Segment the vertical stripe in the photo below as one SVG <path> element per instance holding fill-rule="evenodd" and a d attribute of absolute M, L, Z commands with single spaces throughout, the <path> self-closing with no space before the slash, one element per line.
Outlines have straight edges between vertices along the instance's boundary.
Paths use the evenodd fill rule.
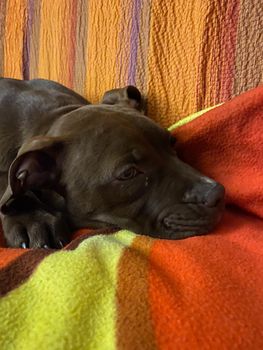
<path fill-rule="evenodd" d="M 30 49 L 29 54 L 30 54 L 29 59 L 30 64 L 29 67 L 29 75 L 30 79 L 38 77 L 39 59 L 40 34 L 41 18 L 41 1 L 43 0 L 31 0 L 33 9 L 32 14 L 32 19 L 31 30 L 29 34 L 29 45 Z"/>
<path fill-rule="evenodd" d="M 88 63 L 87 60 L 87 38 L 88 32 L 87 34 L 88 26 L 88 0 L 78 0 L 77 14 L 76 35 L 75 59 L 74 72 L 74 90 L 83 95 L 86 93 L 86 68 Z"/>
<path fill-rule="evenodd" d="M 72 52 L 71 49 L 75 50 L 74 49 L 75 41 L 74 37 L 74 43 L 72 43 L 72 34 L 75 34 L 75 23 L 76 17 L 74 20 L 74 14 L 75 10 L 74 8 L 76 5 L 75 0 L 73 0 L 66 2 L 63 0 L 55 0 L 60 3 L 58 10 L 58 27 L 56 30 L 61 33 L 61 42 L 57 44 L 60 46 L 60 50 L 58 58 L 60 67 L 59 74 L 59 82 L 67 86 L 67 87 L 71 87 L 70 84 L 72 84 L 72 77 L 69 76 L 72 72 L 70 66 L 74 65 L 74 61 L 70 60 L 75 57 L 71 56 Z M 73 47 L 70 46 L 73 45 Z"/>
<path fill-rule="evenodd" d="M 218 70 L 220 69 L 220 54 L 221 48 L 219 44 L 220 32 L 222 28 L 221 23 L 226 7 L 225 2 L 218 2 L 205 0 L 203 9 L 205 9 L 200 20 L 202 24 L 201 27 L 202 34 L 199 40 L 197 79 L 196 92 L 196 108 L 197 112 L 205 107 L 216 104 L 217 94 L 219 90 Z"/>
<path fill-rule="evenodd" d="M 68 86 L 69 88 L 73 88 L 74 77 L 75 69 L 76 47 L 76 35 L 77 27 L 76 29 L 77 23 L 77 18 L 78 0 L 72 0 L 71 4 L 72 4 L 71 18 L 70 20 L 69 41 L 69 56 L 68 71 L 69 69 L 68 76 Z"/>
<path fill-rule="evenodd" d="M 63 84 L 68 85 L 69 80 L 68 75 L 69 55 L 68 57 L 69 37 L 69 32 L 70 14 L 72 10 L 71 2 L 64 2 L 64 0 L 42 0 L 41 15 L 40 37 L 39 60 L 39 76 L 57 81 Z"/>
<path fill-rule="evenodd" d="M 148 97 L 149 101 L 148 106 L 149 116 L 158 121 L 164 126 L 168 126 L 188 113 L 195 111 L 196 107 L 196 87 L 198 64 L 198 47 L 202 38 L 203 28 L 203 18 L 207 9 L 205 6 L 208 0 L 203 0 L 204 5 L 200 6 L 199 2 L 186 1 L 182 0 L 163 2 L 157 0 L 153 0 L 151 12 L 150 43 L 148 65 Z"/>
<path fill-rule="evenodd" d="M 149 263 L 148 258 L 152 246 L 153 240 L 148 237 L 137 237 L 130 248 L 126 248 L 120 260 L 118 270 L 117 306 L 118 313 L 117 318 L 117 348 L 125 350 L 144 349 L 154 350 L 156 348 L 151 318 L 148 291 L 148 279 Z"/>
<path fill-rule="evenodd" d="M 0 1 L 0 76 L 1 78 L 4 74 L 4 43 L 5 31 L 6 13 L 6 2 L 7 1 L 4 0 Z"/>
<path fill-rule="evenodd" d="M 221 83 L 221 88 L 218 94 L 218 99 L 217 97 L 216 103 L 228 100 L 231 98 L 232 94 L 234 80 L 235 68 L 235 60 L 237 31 L 239 11 L 239 0 L 231 0 L 227 2 L 226 14 L 224 19 L 222 23 L 222 31 L 221 42 L 220 46 L 222 47 L 221 54 L 221 63 L 220 65 L 221 69 L 220 74 L 218 78 Z"/>
<path fill-rule="evenodd" d="M 120 24 L 120 28 L 118 33 L 118 37 L 116 63 L 117 70 L 116 74 L 117 78 L 117 86 L 121 87 L 127 85 L 128 81 L 129 64 L 130 56 L 131 33 L 132 23 L 132 10 L 133 0 L 120 0 L 120 6 L 121 13 Z"/>
<path fill-rule="evenodd" d="M 236 30 L 237 26 L 239 5 L 238 1 L 233 0 L 226 2 L 219 2 L 210 5 L 210 14 L 209 18 L 213 25 L 206 25 L 205 32 L 205 36 L 203 42 L 204 48 L 201 52 L 199 65 L 201 69 L 199 70 L 200 78 L 198 79 L 203 79 L 203 83 L 198 85 L 197 94 L 197 109 L 200 110 L 208 106 L 217 104 L 230 98 L 231 94 L 234 74 L 234 66 L 236 42 Z M 204 60 L 206 61 L 206 65 L 204 64 Z"/>
<path fill-rule="evenodd" d="M 57 5 L 59 1 L 46 0 L 42 0 L 41 11 L 40 39 L 39 50 L 39 65 L 38 69 L 39 77 L 43 78 L 52 79 L 58 81 L 59 75 L 59 64 L 58 57 L 60 53 L 60 48 L 61 38 L 59 35 L 59 19 Z"/>
<path fill-rule="evenodd" d="M 23 51 L 23 30 L 26 19 L 26 12 L 27 0 L 7 0 L 6 7 L 5 37 L 4 48 L 5 53 L 4 58 L 4 76 L 9 77 L 21 79 L 23 74 L 22 73 L 22 69 L 23 61 L 22 63 Z"/>
<path fill-rule="evenodd" d="M 86 78 L 86 96 L 93 102 L 99 101 L 106 90 L 116 87 L 116 58 L 119 42 L 118 43 L 120 27 L 121 5 L 120 0 L 89 0 L 89 6 L 88 10 L 89 14 L 88 19 L 88 33 L 87 44 L 88 48 L 87 59 L 88 60 Z"/>
<path fill-rule="evenodd" d="M 205 83 L 207 87 L 205 91 L 204 100 L 203 104 L 201 108 L 217 104 L 219 94 L 221 87 L 220 74 L 223 62 L 222 61 L 222 56 L 223 44 L 220 39 L 221 39 L 223 29 L 223 24 L 226 18 L 227 4 L 225 0 L 220 2 L 213 2 L 210 6 L 211 13 L 210 18 L 211 23 L 208 27 L 210 28 L 210 34 L 209 34 L 211 46 L 209 48 L 209 42 L 208 45 L 209 52 L 208 56 L 210 57 L 209 61 L 209 65 L 205 66 L 207 71 L 206 79 L 207 79 Z M 202 56 L 203 64 L 206 58 L 206 56 Z"/>
<path fill-rule="evenodd" d="M 132 14 L 132 24 L 131 28 L 130 49 L 130 59 L 128 73 L 128 84 L 135 85 L 135 80 L 137 61 L 138 43 L 139 39 L 140 21 L 140 14 L 142 2 L 142 0 L 135 0 L 133 1 Z"/>
<path fill-rule="evenodd" d="M 24 34 L 23 47 L 23 58 L 22 56 L 23 62 L 23 69 L 22 67 L 23 73 L 23 79 L 29 80 L 30 76 L 29 72 L 30 62 L 30 37 L 32 30 L 33 19 L 34 7 L 34 0 L 28 0 L 27 5 L 27 10 L 28 14 L 27 15 L 23 33 Z"/>
<path fill-rule="evenodd" d="M 147 62 L 149 46 L 149 32 L 150 28 L 151 10 L 151 0 L 142 0 L 142 5 L 140 22 L 140 26 L 137 57 L 136 80 L 136 85 L 146 97 L 147 94 L 147 89 L 148 71 Z"/>
<path fill-rule="evenodd" d="M 239 18 L 237 38 L 237 44 L 235 66 L 235 78 L 233 90 L 233 95 L 237 95 L 258 85 L 263 82 L 263 67 L 262 63 L 263 53 L 263 26 L 262 5 L 262 1 L 254 1 L 240 0 L 240 6 L 241 12 Z"/>

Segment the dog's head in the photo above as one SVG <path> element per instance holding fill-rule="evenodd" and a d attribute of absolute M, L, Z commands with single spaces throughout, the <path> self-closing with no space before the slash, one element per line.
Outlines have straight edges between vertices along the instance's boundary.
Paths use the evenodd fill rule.
<path fill-rule="evenodd" d="M 75 228 L 87 226 L 116 226 L 156 237 L 175 239 L 210 232 L 220 219 L 224 204 L 224 187 L 190 167 L 177 157 L 175 149 L 175 138 L 167 131 L 140 113 L 141 103 L 141 95 L 136 88 L 130 86 L 123 89 L 113 90 L 105 94 L 101 104 L 84 106 L 60 118 L 53 126 L 48 135 L 35 138 L 22 147 L 9 172 L 9 186 L 14 197 L 29 190 L 49 188 L 62 192 L 65 197 L 69 217 Z"/>

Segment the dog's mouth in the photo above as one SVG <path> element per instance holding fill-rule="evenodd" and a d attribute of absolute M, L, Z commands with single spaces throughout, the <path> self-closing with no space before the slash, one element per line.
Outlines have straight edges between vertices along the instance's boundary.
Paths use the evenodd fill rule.
<path fill-rule="evenodd" d="M 216 224 L 215 222 L 202 222 L 198 221 L 194 223 L 194 222 L 190 224 L 189 223 L 185 224 L 179 221 L 177 222 L 173 222 L 171 223 L 166 220 L 163 224 L 163 234 L 160 235 L 160 237 L 165 238 L 164 235 L 168 237 L 166 238 L 173 239 L 177 239 L 186 238 L 192 236 L 205 234 L 211 231 L 215 228 Z"/>
<path fill-rule="evenodd" d="M 159 219 L 158 231 L 155 237 L 167 239 L 180 239 L 189 237 L 193 236 L 206 234 L 212 232 L 219 223 L 223 214 L 224 205 L 223 201 L 217 208 L 215 208 L 209 212 L 202 213 L 197 209 L 193 218 L 188 214 L 182 214 L 174 213 L 168 214 Z"/>

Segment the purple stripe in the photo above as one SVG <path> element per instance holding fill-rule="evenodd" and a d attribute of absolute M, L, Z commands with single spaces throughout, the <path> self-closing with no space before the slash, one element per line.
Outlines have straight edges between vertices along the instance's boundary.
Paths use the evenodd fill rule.
<path fill-rule="evenodd" d="M 3 76 L 4 76 L 4 48 L 5 30 L 5 25 L 6 7 L 6 1 L 2 1 L 0 0 L 0 77 Z"/>
<path fill-rule="evenodd" d="M 128 84 L 135 85 L 136 69 L 137 58 L 138 44 L 139 37 L 140 21 L 140 13 L 142 4 L 142 0 L 134 0 L 133 2 L 132 17 L 131 38 L 130 45 L 130 60 L 128 72 Z"/>
<path fill-rule="evenodd" d="M 23 64 L 22 71 L 23 75 L 23 79 L 27 79 L 26 80 L 30 79 L 30 73 L 29 69 L 30 65 L 30 35 L 32 32 L 33 20 L 34 10 L 34 6 L 35 0 L 28 0 L 28 5 L 27 3 L 28 11 L 28 15 L 24 28 L 23 49 L 22 66 Z"/>
<path fill-rule="evenodd" d="M 116 67 L 120 67 L 118 72 L 116 68 L 117 77 L 116 75 L 116 81 L 117 87 L 122 86 L 123 82 L 123 74 L 124 76 L 123 67 L 123 60 L 124 60 L 122 47 L 124 47 L 120 44 L 123 42 L 123 33 L 125 33 L 127 29 L 127 24 L 125 23 L 124 22 L 123 18 L 125 18 L 125 11 L 127 11 L 127 1 L 123 0 L 121 0 L 121 7 L 120 12 L 122 15 L 120 23 L 120 27 L 118 35 L 118 44 L 119 42 L 116 58 Z"/>

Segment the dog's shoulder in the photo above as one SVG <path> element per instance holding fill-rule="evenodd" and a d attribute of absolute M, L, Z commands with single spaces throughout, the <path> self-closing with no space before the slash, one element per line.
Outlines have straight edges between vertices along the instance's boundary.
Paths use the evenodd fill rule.
<path fill-rule="evenodd" d="M 63 85 L 57 82 L 51 80 L 43 79 L 33 79 L 28 81 L 28 85 L 34 89 L 38 90 L 47 91 L 52 91 L 61 94 L 73 97 L 76 101 L 76 103 L 82 104 L 87 105 L 85 104 L 89 104 L 89 101 L 87 100 L 79 94 Z"/>
<path fill-rule="evenodd" d="M 48 99 L 54 97 L 67 100 L 74 104 L 81 104 L 85 105 L 90 103 L 86 99 L 77 93 L 63 85 L 57 82 L 51 80 L 43 79 L 22 80 L 10 78 L 6 78 L 0 77 L 0 99 L 6 97 L 11 98 L 15 98 L 22 93 L 30 96 L 31 95 L 46 97 Z"/>

